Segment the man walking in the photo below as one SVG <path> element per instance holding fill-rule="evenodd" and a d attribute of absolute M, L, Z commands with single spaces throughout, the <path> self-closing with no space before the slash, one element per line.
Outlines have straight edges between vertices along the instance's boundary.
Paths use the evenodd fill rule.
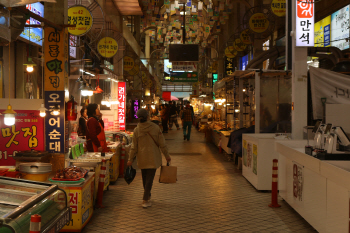
<path fill-rule="evenodd" d="M 185 109 L 184 109 L 181 117 L 183 124 L 183 128 L 184 140 L 190 141 L 191 128 L 194 115 L 190 107 L 190 104 L 187 102 Z M 187 130 L 187 134 L 186 132 L 186 128 L 188 128 Z"/>
<path fill-rule="evenodd" d="M 175 103 L 175 101 L 173 101 L 170 106 L 170 118 L 169 127 L 170 131 L 174 122 L 177 128 L 178 131 L 180 129 L 179 126 L 179 125 L 177 121 L 177 113 L 178 115 L 177 109 Z"/>

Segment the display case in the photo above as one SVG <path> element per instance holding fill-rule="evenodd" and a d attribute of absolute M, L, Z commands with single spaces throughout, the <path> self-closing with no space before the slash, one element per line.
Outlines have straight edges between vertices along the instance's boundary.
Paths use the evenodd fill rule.
<path fill-rule="evenodd" d="M 59 232 L 71 219 L 71 210 L 69 206 L 67 206 L 67 194 L 56 185 L 26 180 L 15 179 L 4 177 L 0 177 L 0 233 L 28 233 L 29 231 L 31 214 L 32 215 L 36 214 L 41 215 L 41 233 L 52 232 Z"/>

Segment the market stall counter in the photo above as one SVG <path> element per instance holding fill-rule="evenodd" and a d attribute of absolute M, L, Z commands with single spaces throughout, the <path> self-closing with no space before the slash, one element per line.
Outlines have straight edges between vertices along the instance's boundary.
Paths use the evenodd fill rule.
<path fill-rule="evenodd" d="M 65 225 L 61 232 L 80 232 L 89 221 L 92 216 L 93 212 L 93 203 L 94 189 L 97 190 L 97 188 L 94 183 L 95 176 L 95 172 L 89 172 L 87 176 L 84 181 L 77 182 L 65 181 L 61 181 L 55 182 L 59 187 L 60 189 L 64 190 L 67 194 L 67 200 L 72 210 L 72 217 L 70 221 Z"/>
<path fill-rule="evenodd" d="M 52 184 L 27 180 L 15 179 L 4 177 L 0 177 L 0 233 L 28 233 L 30 224 L 31 215 L 37 214 L 41 216 L 41 232 L 44 233 L 59 232 L 65 225 L 71 221 L 72 212 L 67 203 L 67 194 L 56 185 Z"/>
<path fill-rule="evenodd" d="M 278 140 L 287 139 L 288 137 L 283 135 L 269 134 L 243 134 L 243 140 L 242 145 L 243 151 L 242 160 L 242 175 L 258 190 L 271 190 L 272 178 L 272 164 L 273 159 L 278 159 L 278 154 L 275 148 L 275 141 Z"/>
<path fill-rule="evenodd" d="M 206 132 L 207 141 L 210 140 L 218 147 L 220 147 L 228 154 L 232 154 L 231 149 L 227 147 L 229 140 L 230 133 L 233 131 L 229 130 L 223 130 L 223 126 L 222 125 L 226 123 L 224 122 L 215 122 L 210 124 Z M 208 138 L 209 136 L 209 140 Z"/>
<path fill-rule="evenodd" d="M 331 160 L 321 160 L 312 156 L 305 154 L 305 150 L 306 140 L 290 140 L 286 141 L 276 141 L 276 149 L 279 154 L 279 193 L 282 198 L 319 232 L 349 232 L 349 221 L 350 175 L 350 159 L 341 161 Z M 314 142 L 310 140 L 310 145 L 313 146 Z"/>

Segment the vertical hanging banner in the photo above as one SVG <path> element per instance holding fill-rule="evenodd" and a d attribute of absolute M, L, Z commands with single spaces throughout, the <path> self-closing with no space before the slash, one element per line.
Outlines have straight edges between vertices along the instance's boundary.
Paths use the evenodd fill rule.
<path fill-rule="evenodd" d="M 233 62 L 233 58 L 230 58 L 225 56 L 225 76 L 227 76 L 232 75 L 234 71 Z"/>
<path fill-rule="evenodd" d="M 133 110 L 134 114 L 133 115 L 136 120 L 138 118 L 136 114 L 139 109 L 139 100 L 137 99 L 136 98 L 133 102 Z"/>
<path fill-rule="evenodd" d="M 65 100 L 64 102 L 65 95 L 65 91 L 45 91 L 45 106 L 49 111 L 45 118 L 46 140 L 46 150 L 50 153 L 65 153 L 65 146 L 64 148 L 65 141 Z M 53 115 L 53 108 L 57 105 L 59 109 L 59 115 Z"/>
<path fill-rule="evenodd" d="M 65 30 L 57 31 L 53 28 L 49 27 L 45 27 L 44 55 L 45 61 L 45 91 L 63 91 L 65 84 L 65 79 L 69 80 L 68 79 L 68 58 L 69 54 L 68 47 L 68 33 L 65 33 Z M 65 55 L 65 50 L 67 52 Z"/>
<path fill-rule="evenodd" d="M 302 1 L 295 0 L 296 2 L 296 46 L 303 47 L 314 47 L 314 0 L 305 0 L 301 2 Z"/>
<path fill-rule="evenodd" d="M 12 158 L 17 152 L 29 150 L 34 149 L 32 150 L 43 151 L 44 149 L 44 119 L 39 116 L 39 111 L 27 110 L 16 110 L 16 124 L 12 126 L 5 125 L 3 121 L 3 117 L 0 118 L 0 164 L 3 166 L 12 166 L 16 164 L 16 161 Z M 0 110 L 2 113 L 5 109 Z"/>
<path fill-rule="evenodd" d="M 125 130 L 125 114 L 126 92 L 126 83 L 124 82 L 119 82 L 118 85 L 118 99 L 119 103 L 118 110 L 118 115 L 120 130 Z"/>

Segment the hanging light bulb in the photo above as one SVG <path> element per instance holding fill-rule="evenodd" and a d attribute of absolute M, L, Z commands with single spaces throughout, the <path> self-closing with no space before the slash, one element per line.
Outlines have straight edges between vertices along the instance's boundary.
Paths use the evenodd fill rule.
<path fill-rule="evenodd" d="M 95 93 L 93 93 L 93 89 L 89 86 L 87 86 L 87 91 L 86 92 L 87 96 L 91 96 Z"/>
<path fill-rule="evenodd" d="M 54 108 L 53 109 L 52 114 L 56 116 L 60 114 L 60 110 L 58 106 L 58 104 L 55 104 Z"/>
<path fill-rule="evenodd" d="M 6 111 L 3 112 L 4 116 L 4 124 L 8 126 L 11 126 L 15 124 L 15 113 L 17 113 L 13 110 L 11 105 L 9 104 Z"/>
<path fill-rule="evenodd" d="M 45 117 L 46 116 L 46 112 L 47 110 L 44 105 L 43 103 L 42 103 L 40 108 L 38 110 L 40 111 L 39 115 L 41 116 L 39 117 Z"/>
<path fill-rule="evenodd" d="M 34 68 L 34 66 L 35 66 L 37 65 L 33 62 L 31 57 L 28 57 L 28 62 L 25 64 L 23 65 L 26 65 L 26 71 L 30 73 L 33 72 Z"/>
<path fill-rule="evenodd" d="M 244 87 L 243 92 L 246 92 L 246 89 Z"/>

